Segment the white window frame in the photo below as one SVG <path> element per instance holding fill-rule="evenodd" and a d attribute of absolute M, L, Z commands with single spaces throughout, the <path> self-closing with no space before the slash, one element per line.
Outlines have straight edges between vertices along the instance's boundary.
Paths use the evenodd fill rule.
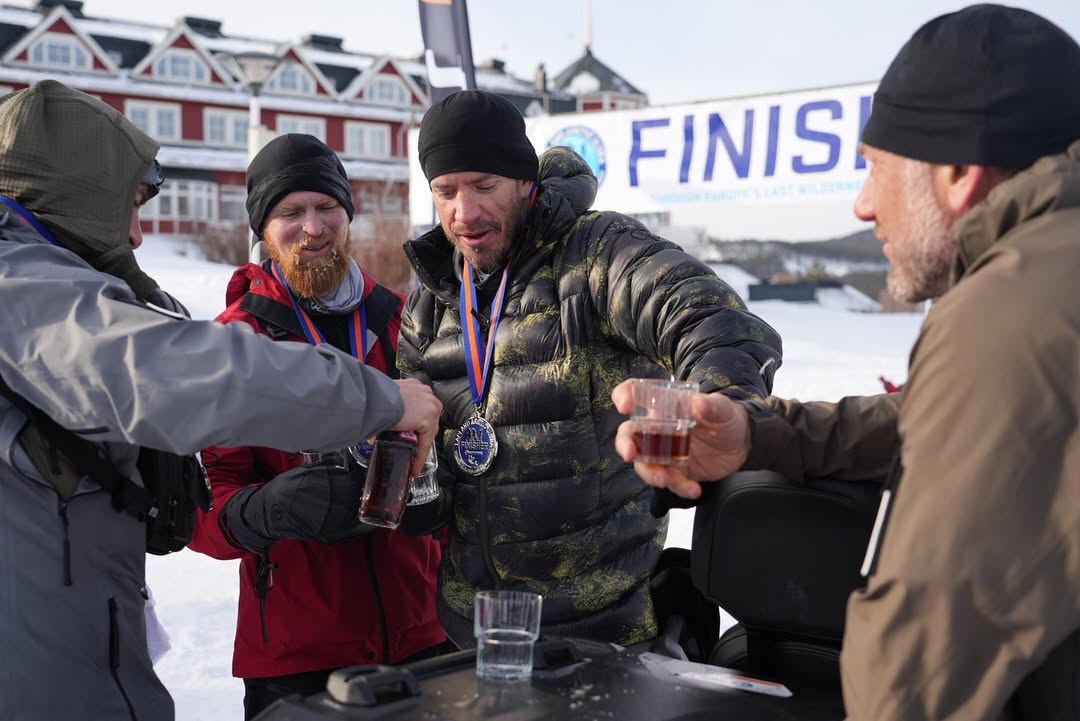
<path fill-rule="evenodd" d="M 352 157 L 386 159 L 392 157 L 392 142 L 390 125 L 383 123 L 356 121 L 345 121 L 345 155 Z"/>
<path fill-rule="evenodd" d="M 410 105 L 411 94 L 404 81 L 398 76 L 387 74 L 380 74 L 372 80 L 365 94 L 365 99 L 375 103 L 400 106 Z"/>
<path fill-rule="evenodd" d="M 183 135 L 181 105 L 177 103 L 164 103 L 140 100 L 126 99 L 125 104 L 125 114 L 135 125 L 158 141 L 180 141 Z M 162 118 L 165 113 L 173 115 L 172 123 L 175 133 L 162 133 Z M 147 116 L 147 123 L 140 124 L 132 114 L 139 111 L 145 112 Z"/>
<path fill-rule="evenodd" d="M 383 197 L 382 196 L 380 210 L 384 218 L 390 219 L 399 218 L 403 218 L 407 216 L 405 199 L 399 195 L 391 193 Z"/>
<path fill-rule="evenodd" d="M 28 49 L 27 56 L 31 65 L 48 68 L 57 68 L 73 70 L 93 70 L 93 56 L 86 47 L 76 36 L 62 33 L 45 32 Z M 54 50 L 67 52 L 69 56 L 68 62 L 63 62 L 52 56 Z"/>
<path fill-rule="evenodd" d="M 381 210 L 378 193 L 372 190 L 366 188 L 356 193 L 356 198 L 358 203 L 357 216 L 372 216 L 381 215 Z"/>
<path fill-rule="evenodd" d="M 317 89 L 317 83 L 306 68 L 299 63 L 292 61 L 283 65 L 266 84 L 266 90 L 276 93 L 293 95 L 308 96 L 316 95 Z M 287 86 L 282 84 L 282 80 L 287 77 L 291 78 L 295 77 L 298 87 L 294 87 L 292 81 Z"/>
<path fill-rule="evenodd" d="M 221 147 L 243 148 L 247 147 L 247 139 L 249 123 L 249 112 L 216 107 L 205 107 L 203 121 L 203 140 L 205 144 Z M 220 118 L 223 125 L 224 136 L 220 138 L 212 137 L 210 130 L 212 118 Z"/>
<path fill-rule="evenodd" d="M 202 57 L 194 50 L 183 48 L 170 48 L 158 56 L 154 61 L 154 78 L 171 82 L 207 85 L 211 83 L 211 76 L 210 69 Z M 174 73 L 184 64 L 190 72 L 183 74 Z"/>
<path fill-rule="evenodd" d="M 158 195 L 141 208 L 140 215 L 141 220 L 156 221 L 169 221 L 214 222 L 218 219 L 219 197 L 219 184 L 209 181 L 180 179 L 166 181 Z"/>
<path fill-rule="evenodd" d="M 219 188 L 220 206 L 221 210 L 220 215 L 221 220 L 225 222 L 237 222 L 246 226 L 248 219 L 246 207 L 247 191 L 245 186 L 237 185 L 221 184 Z M 230 214 L 227 210 L 231 207 L 236 208 L 236 214 Z"/>
<path fill-rule="evenodd" d="M 326 143 L 326 119 L 322 117 L 295 115 L 278 114 L 276 118 L 276 131 L 279 136 L 289 133 L 304 133 L 313 135 Z"/>

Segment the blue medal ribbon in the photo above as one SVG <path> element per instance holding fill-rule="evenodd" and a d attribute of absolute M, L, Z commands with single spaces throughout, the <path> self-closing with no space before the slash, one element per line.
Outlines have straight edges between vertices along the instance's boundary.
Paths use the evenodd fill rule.
<path fill-rule="evenodd" d="M 310 344 L 316 346 L 326 342 L 325 338 L 314 322 L 299 303 L 292 290 L 285 281 L 277 262 L 273 261 L 271 266 L 274 277 L 285 289 L 288 294 L 305 336 Z M 361 302 L 354 311 L 349 327 L 350 352 L 363 363 L 368 352 L 367 341 L 367 325 L 365 304 Z"/>
<path fill-rule="evenodd" d="M 0 202 L 16 213 L 24 220 L 40 235 L 50 243 L 59 247 L 63 247 L 48 228 L 35 216 L 30 211 L 14 200 L 4 195 L 0 195 Z"/>
<path fill-rule="evenodd" d="M 493 363 L 494 342 L 501 317 L 505 293 L 508 282 L 509 261 L 504 269 L 501 281 L 490 310 L 490 328 L 482 356 L 481 351 L 483 339 L 478 320 L 475 313 L 477 302 L 471 267 L 468 260 L 464 261 L 463 278 L 459 293 L 459 310 L 462 324 L 467 368 L 472 397 L 478 412 L 483 404 L 484 396 Z"/>

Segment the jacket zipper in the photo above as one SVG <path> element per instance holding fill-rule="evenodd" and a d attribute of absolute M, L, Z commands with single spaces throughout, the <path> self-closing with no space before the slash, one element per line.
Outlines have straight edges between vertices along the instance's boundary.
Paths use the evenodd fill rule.
<path fill-rule="evenodd" d="M 893 503 L 903 471 L 902 462 L 899 453 L 893 463 L 883 488 L 877 513 L 861 568 L 859 573 L 867 579 L 875 572 L 883 538 Z"/>
<path fill-rule="evenodd" d="M 273 586 L 272 571 L 279 566 L 270 560 L 268 554 L 258 556 L 256 563 L 256 571 L 255 588 L 259 601 L 261 633 L 264 643 L 269 643 L 269 639 L 266 616 L 266 604 L 268 592 Z"/>
<path fill-rule="evenodd" d="M 109 620 L 109 659 L 110 673 L 118 690 L 124 699 L 131 721 L 138 721 L 133 705 L 120 679 L 118 671 L 120 662 L 120 648 L 118 614 L 118 605 L 115 598 L 109 598 L 108 602 Z"/>
<path fill-rule="evenodd" d="M 480 478 L 479 499 L 480 510 L 479 515 L 481 550 L 485 566 L 490 576 L 494 588 L 498 589 L 503 585 L 495 567 L 492 554 L 487 510 L 488 502 L 488 485 L 486 475 Z"/>
<path fill-rule="evenodd" d="M 67 511 L 68 502 L 60 497 L 58 511 L 61 519 L 63 531 L 63 538 L 62 542 L 63 550 L 63 571 L 64 585 L 68 587 L 73 585 L 71 566 L 71 547 L 69 535 L 69 519 Z"/>
<path fill-rule="evenodd" d="M 390 647 L 388 626 L 379 583 L 375 569 L 374 540 L 370 537 L 363 538 L 369 575 L 375 599 L 380 627 L 382 643 L 382 652 L 381 663 L 390 663 Z"/>

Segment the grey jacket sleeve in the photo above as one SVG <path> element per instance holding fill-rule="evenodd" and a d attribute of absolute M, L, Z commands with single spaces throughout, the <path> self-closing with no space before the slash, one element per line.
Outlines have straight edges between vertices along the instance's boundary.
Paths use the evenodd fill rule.
<path fill-rule="evenodd" d="M 179 320 L 140 304 L 123 282 L 91 269 L 68 252 L 51 246 L 3 243 L 0 254 L 0 327 L 11 330 L 0 334 L 0 372 L 13 389 L 65 427 L 93 441 L 124 442 L 189 454 L 209 445 L 260 445 L 288 450 L 339 447 L 370 436 L 396 423 L 404 412 L 399 391 L 389 378 L 330 347 L 271 341 L 242 324 Z"/>

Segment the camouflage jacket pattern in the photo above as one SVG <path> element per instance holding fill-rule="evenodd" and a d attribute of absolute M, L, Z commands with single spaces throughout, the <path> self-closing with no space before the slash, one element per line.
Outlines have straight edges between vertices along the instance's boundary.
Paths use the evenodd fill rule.
<path fill-rule="evenodd" d="M 501 324 L 498 329 L 484 415 L 496 431 L 499 452 L 489 470 L 477 477 L 460 472 L 452 457 L 458 427 L 475 412 L 466 369 L 458 301 L 461 259 L 439 227 L 404 246 L 420 282 L 406 302 L 398 362 L 402 374 L 429 382 L 443 403 L 441 467 L 450 541 L 440 573 L 440 618 L 455 642 L 470 642 L 473 595 L 478 590 L 500 587 L 542 593 L 544 632 L 632 644 L 657 634 L 648 580 L 665 540 L 667 523 L 650 512 L 652 493 L 614 451 L 613 439 L 621 419 L 609 399 L 614 386 L 628 377 L 673 377 L 698 381 L 704 390 L 719 390 L 737 398 L 766 397 L 781 356 L 781 340 L 773 329 L 748 311 L 740 298 L 705 265 L 621 213 L 589 211 L 598 183 L 583 160 L 567 148 L 555 147 L 541 156 L 539 191 L 513 255 Z M 502 274 L 494 273 L 478 289 L 478 307 L 486 315 Z"/>

